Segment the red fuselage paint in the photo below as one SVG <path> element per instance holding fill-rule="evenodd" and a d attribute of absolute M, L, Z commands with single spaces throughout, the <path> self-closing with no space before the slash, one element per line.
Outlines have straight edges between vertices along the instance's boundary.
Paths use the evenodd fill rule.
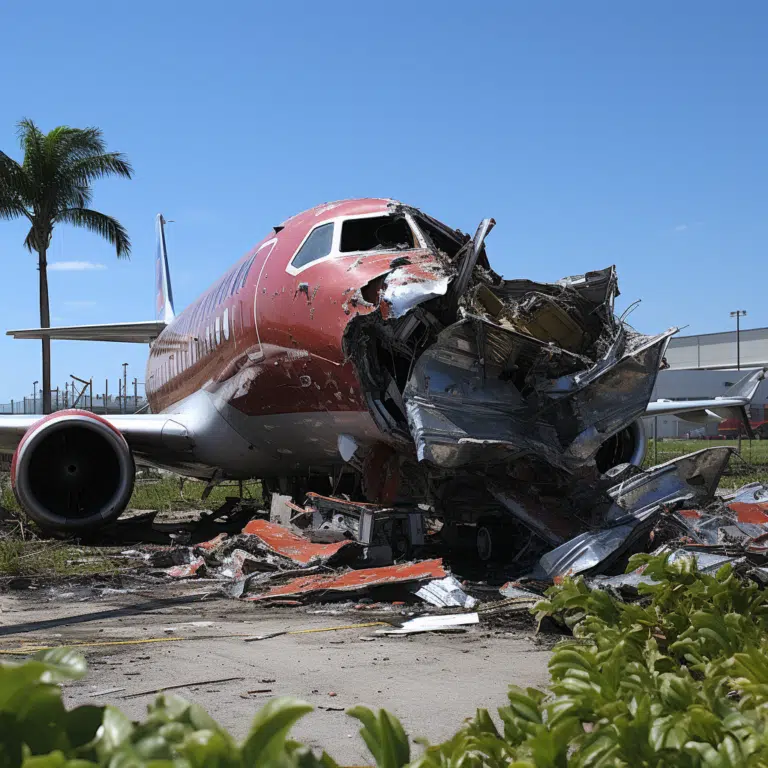
<path fill-rule="evenodd" d="M 357 299 L 355 294 L 377 277 L 390 273 L 393 251 L 337 253 L 292 274 L 289 264 L 310 231 L 321 223 L 343 217 L 390 213 L 391 199 L 359 199 L 321 205 L 293 217 L 262 240 L 207 291 L 175 318 L 153 344 L 147 365 L 146 392 L 153 413 L 172 411 L 175 405 L 202 389 L 212 392 L 226 388 L 225 402 L 250 416 L 327 411 L 366 411 L 354 365 L 345 358 L 342 341 L 346 326 L 354 316 L 375 311 L 375 305 Z M 431 251 L 416 246 L 407 252 L 414 273 L 426 273 L 436 259 Z"/>

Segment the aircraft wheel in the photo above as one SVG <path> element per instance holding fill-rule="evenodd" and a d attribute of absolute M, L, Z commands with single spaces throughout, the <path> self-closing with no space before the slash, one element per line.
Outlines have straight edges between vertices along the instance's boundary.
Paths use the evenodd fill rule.
<path fill-rule="evenodd" d="M 476 550 L 478 558 L 483 562 L 489 562 L 498 558 L 499 553 L 499 546 L 501 542 L 501 526 L 491 522 L 485 522 L 478 525 L 476 531 Z"/>

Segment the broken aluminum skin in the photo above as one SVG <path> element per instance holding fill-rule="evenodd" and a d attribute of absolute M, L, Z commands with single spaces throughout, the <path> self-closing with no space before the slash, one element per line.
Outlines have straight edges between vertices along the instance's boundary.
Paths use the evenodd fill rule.
<path fill-rule="evenodd" d="M 584 532 L 540 557 L 536 577 L 547 578 L 570 576 L 600 567 L 606 568 L 641 535 L 650 529 L 664 506 L 684 502 L 700 505 L 712 499 L 721 476 L 728 464 L 733 449 L 726 447 L 716 447 L 702 450 L 659 465 L 626 480 L 608 491 L 613 503 L 604 516 L 604 525 L 600 530 Z"/>
<path fill-rule="evenodd" d="M 604 442 L 636 421 L 644 414 L 668 340 L 676 329 L 654 336 L 642 336 L 613 316 L 613 301 L 618 292 L 614 267 L 554 284 L 541 284 L 528 281 L 501 281 L 499 285 L 480 283 L 470 290 L 459 310 L 459 319 L 441 331 L 436 341 L 417 359 L 402 395 L 418 458 L 444 468 L 504 462 L 532 454 L 563 470 L 570 470 L 591 463 Z"/>

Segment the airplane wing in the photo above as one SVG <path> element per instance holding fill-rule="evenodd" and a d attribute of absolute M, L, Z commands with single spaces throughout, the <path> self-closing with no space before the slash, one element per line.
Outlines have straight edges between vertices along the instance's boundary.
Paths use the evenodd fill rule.
<path fill-rule="evenodd" d="M 50 328 L 43 328 L 12 330 L 5 332 L 16 339 L 36 339 L 49 338 L 53 340 L 97 341 L 136 343 L 149 344 L 157 338 L 166 326 L 165 321 L 143 321 L 130 323 L 116 323 L 96 325 L 86 325 Z"/>
<path fill-rule="evenodd" d="M 98 419 L 108 422 L 121 433 L 132 450 L 140 455 L 161 455 L 170 451 L 175 454 L 188 452 L 194 444 L 182 415 L 152 414 L 120 414 L 104 415 L 94 414 Z M 0 420 L 0 452 L 13 452 L 28 430 L 44 418 L 39 415 L 1 415 Z"/>
<path fill-rule="evenodd" d="M 658 400 L 649 403 L 646 409 L 646 416 L 654 416 L 670 414 L 676 415 L 685 420 L 700 423 L 711 421 L 720 421 L 727 418 L 745 416 L 744 410 L 750 403 L 761 383 L 765 378 L 768 368 L 761 368 L 749 373 L 732 387 L 722 396 L 711 399 L 674 401 L 670 400 Z"/>
<path fill-rule="evenodd" d="M 173 320 L 175 316 L 164 229 L 165 220 L 161 214 L 156 215 L 156 253 L 155 320 L 137 322 L 27 329 L 6 331 L 8 335 L 16 339 L 40 339 L 84 341 L 97 341 L 151 344 Z"/>

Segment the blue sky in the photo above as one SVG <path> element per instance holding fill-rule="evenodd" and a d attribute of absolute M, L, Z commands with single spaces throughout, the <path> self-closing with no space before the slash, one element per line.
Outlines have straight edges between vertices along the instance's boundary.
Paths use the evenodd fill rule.
<path fill-rule="evenodd" d="M 93 235 L 62 227 L 54 237 L 49 261 L 87 262 L 97 269 L 50 272 L 53 324 L 73 324 L 152 319 L 154 220 L 159 210 L 170 220 L 167 236 L 177 309 L 189 302 L 275 225 L 292 214 L 323 201 L 356 196 L 392 196 L 469 232 L 488 214 L 499 222 L 488 242 L 492 263 L 505 276 L 549 280 L 616 263 L 622 290 L 620 308 L 642 298 L 631 321 L 647 333 L 687 323 L 686 334 L 730 329 L 729 310 L 747 309 L 747 327 L 768 326 L 764 278 L 768 198 L 767 4 L 760 2 L 550 2 L 272 3 L 130 2 L 27 3 L 11 0 L 0 7 L 0 26 L 7 30 L 0 53 L 0 148 L 19 158 L 14 123 L 26 115 L 47 130 L 59 124 L 101 126 L 111 149 L 126 153 L 136 168 L 134 181 L 107 180 L 96 187 L 94 206 L 121 219 L 133 239 L 133 257 L 125 263 Z M 35 259 L 22 249 L 23 224 L 0 222 L 0 329 L 38 326 Z M 133 345 L 58 342 L 53 344 L 53 380 L 62 385 L 71 373 L 115 388 L 121 362 L 130 362 L 129 377 L 143 377 L 146 348 Z M 39 343 L 0 338 L 0 401 L 29 394 L 39 374 Z"/>

